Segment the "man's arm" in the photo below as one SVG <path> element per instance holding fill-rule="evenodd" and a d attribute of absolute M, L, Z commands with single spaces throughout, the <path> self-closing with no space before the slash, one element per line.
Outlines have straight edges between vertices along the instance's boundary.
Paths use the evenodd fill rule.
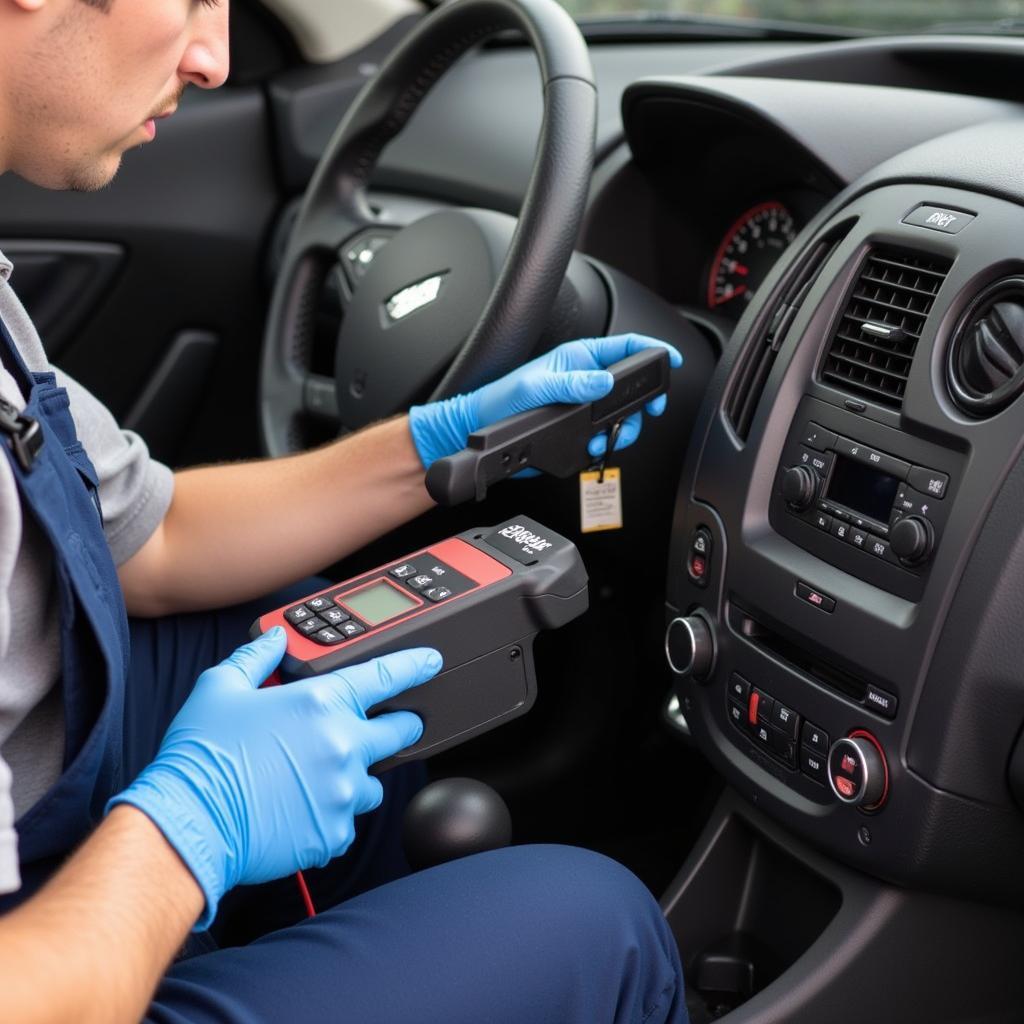
<path fill-rule="evenodd" d="M 142 1017 L 162 974 L 205 905 L 202 890 L 172 846 L 145 814 L 131 806 L 118 806 L 54 878 L 38 894 L 16 910 L 0 918 L 0 1019 L 28 1024 L 71 1021 L 88 1022 L 137 1021 Z"/>
<path fill-rule="evenodd" d="M 230 605 L 262 595 L 319 570 L 427 510 L 433 504 L 423 485 L 424 469 L 410 435 L 407 417 L 402 416 L 369 428 L 323 448 L 282 459 L 208 467 L 176 473 L 174 498 L 166 517 L 147 543 L 118 570 L 129 614 L 151 616 Z"/>
<path fill-rule="evenodd" d="M 673 367 L 680 367 L 683 358 L 676 350 L 654 339 L 629 334 L 566 343 L 476 391 L 411 409 L 410 415 L 384 422 L 321 449 L 284 459 L 191 470 L 176 475 L 174 500 L 162 524 L 147 542 L 119 571 L 129 613 L 152 616 L 224 606 L 251 599 L 313 573 L 427 510 L 433 504 L 423 485 L 424 465 L 462 448 L 471 432 L 514 414 L 552 403 L 579 403 L 600 399 L 612 388 L 612 378 L 605 368 L 633 353 L 652 346 L 667 347 Z M 617 449 L 632 443 L 640 433 L 640 412 L 629 417 L 619 433 Z M 664 409 L 665 395 L 648 404 L 648 412 L 657 415 Z M 601 455 L 603 440 L 593 439 L 590 454 Z"/>

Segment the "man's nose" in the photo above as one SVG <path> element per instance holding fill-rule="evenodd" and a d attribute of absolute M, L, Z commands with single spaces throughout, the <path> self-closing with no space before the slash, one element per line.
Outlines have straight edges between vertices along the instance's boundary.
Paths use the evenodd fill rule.
<path fill-rule="evenodd" d="M 199 23 L 194 37 L 189 43 L 179 66 L 179 77 L 185 82 L 207 89 L 217 88 L 225 83 L 229 71 L 228 7 L 227 0 L 223 0 L 217 7 L 204 9 L 204 16 Z"/>

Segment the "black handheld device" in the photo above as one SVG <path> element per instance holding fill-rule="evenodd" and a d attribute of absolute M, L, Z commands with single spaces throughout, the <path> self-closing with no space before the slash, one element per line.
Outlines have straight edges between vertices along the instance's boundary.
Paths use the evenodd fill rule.
<path fill-rule="evenodd" d="M 465 449 L 450 456 L 436 460 L 428 469 L 425 482 L 429 494 L 439 505 L 452 506 L 474 499 L 480 501 L 485 497 L 488 487 L 527 468 L 534 468 L 557 477 L 568 477 L 588 467 L 587 444 L 592 436 L 612 429 L 623 420 L 669 388 L 670 366 L 668 351 L 659 347 L 643 350 L 608 367 L 615 381 L 611 393 L 597 401 L 580 405 L 549 405 L 506 418 L 470 435 Z"/>
<path fill-rule="evenodd" d="M 433 755 L 526 713 L 537 696 L 532 642 L 540 630 L 560 627 L 588 608 L 587 573 L 574 543 L 523 515 L 490 528 L 472 529 L 259 617 L 249 631 L 254 638 L 278 625 L 286 628 L 288 649 L 281 665 L 282 681 L 317 675 L 409 647 L 430 646 L 440 650 L 445 666 L 435 678 L 371 709 L 371 714 L 402 709 L 414 711 L 424 720 L 424 733 L 416 744 L 374 767 L 377 774 L 396 764 Z"/>

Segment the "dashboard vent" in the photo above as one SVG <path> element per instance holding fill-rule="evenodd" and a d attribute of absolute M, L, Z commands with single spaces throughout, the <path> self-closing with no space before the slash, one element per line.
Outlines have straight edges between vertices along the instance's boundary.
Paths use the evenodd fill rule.
<path fill-rule="evenodd" d="M 1024 392 L 1024 277 L 1015 277 L 1002 280 L 986 288 L 969 306 L 954 333 L 947 364 L 947 378 L 952 398 L 961 409 L 978 418 L 994 415 Z"/>
<path fill-rule="evenodd" d="M 878 249 L 869 254 L 862 267 L 832 340 L 823 371 L 824 379 L 837 383 L 843 390 L 864 396 L 879 404 L 897 409 L 901 407 L 914 353 L 937 294 L 951 266 L 949 261 L 936 257 Z"/>
<path fill-rule="evenodd" d="M 752 421 L 774 363 L 797 313 L 825 263 L 852 227 L 855 220 L 851 219 L 836 228 L 810 246 L 789 281 L 762 324 L 761 329 L 751 340 L 741 358 L 725 403 L 725 412 L 737 436 L 744 441 L 748 438 Z"/>

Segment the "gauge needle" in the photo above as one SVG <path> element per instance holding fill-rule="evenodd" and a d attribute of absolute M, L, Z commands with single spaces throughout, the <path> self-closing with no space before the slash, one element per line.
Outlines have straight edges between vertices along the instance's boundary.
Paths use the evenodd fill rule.
<path fill-rule="evenodd" d="M 746 285 L 742 285 L 735 288 L 731 288 L 727 293 L 716 299 L 714 305 L 722 305 L 729 301 L 746 293 L 747 289 Z"/>
<path fill-rule="evenodd" d="M 749 274 L 749 268 L 746 266 L 737 262 L 733 266 L 733 273 L 735 273 L 745 277 Z"/>

